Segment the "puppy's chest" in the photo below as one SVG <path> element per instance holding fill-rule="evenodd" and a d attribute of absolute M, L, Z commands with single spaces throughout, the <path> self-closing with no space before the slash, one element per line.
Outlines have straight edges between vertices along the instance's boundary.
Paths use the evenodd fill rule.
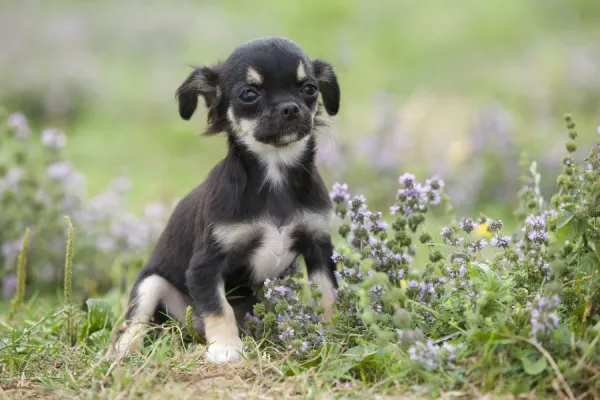
<path fill-rule="evenodd" d="M 330 216 L 325 214 L 302 213 L 284 221 L 266 217 L 245 222 L 218 227 L 215 232 L 218 241 L 222 243 L 226 251 L 231 249 L 247 247 L 247 251 L 240 263 L 249 269 L 254 283 L 259 283 L 268 278 L 272 279 L 281 275 L 298 257 L 298 246 L 307 244 L 301 242 L 313 239 L 318 236 L 329 234 Z"/>
<path fill-rule="evenodd" d="M 281 273 L 293 263 L 297 257 L 296 243 L 300 232 L 304 230 L 300 223 L 293 222 L 286 225 L 278 226 L 272 223 L 263 223 L 259 228 L 260 238 L 256 247 L 249 252 L 248 266 L 252 269 L 252 274 L 255 282 L 260 282 L 267 278 L 274 278 L 281 275 Z"/>

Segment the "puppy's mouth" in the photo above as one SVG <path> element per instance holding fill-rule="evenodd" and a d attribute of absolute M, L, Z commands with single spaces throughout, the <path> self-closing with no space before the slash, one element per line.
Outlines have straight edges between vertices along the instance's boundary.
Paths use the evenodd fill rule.
<path fill-rule="evenodd" d="M 276 148 L 285 148 L 303 139 L 310 133 L 311 129 L 308 127 L 285 127 L 282 129 L 280 128 L 277 134 L 270 135 L 266 137 L 257 137 L 257 140 L 266 144 L 268 144 Z"/>
<path fill-rule="evenodd" d="M 296 142 L 300 140 L 306 136 L 305 134 L 292 133 L 290 134 L 286 134 L 281 136 L 277 138 L 273 141 L 272 145 L 278 148 L 283 148 L 287 147 L 291 144 Z"/>

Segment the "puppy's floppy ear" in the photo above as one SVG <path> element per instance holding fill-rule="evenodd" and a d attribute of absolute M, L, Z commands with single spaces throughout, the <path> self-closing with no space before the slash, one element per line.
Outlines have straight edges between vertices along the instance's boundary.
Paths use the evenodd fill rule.
<path fill-rule="evenodd" d="M 218 108 L 222 95 L 219 88 L 220 63 L 213 66 L 208 66 L 196 67 L 194 70 L 179 87 L 176 92 L 176 96 L 179 104 L 179 114 L 184 120 L 189 120 L 196 110 L 198 103 L 198 97 L 203 95 L 208 112 L 208 116 L 209 130 L 214 130 L 218 124 Z"/>
<path fill-rule="evenodd" d="M 319 89 L 322 95 L 325 108 L 328 114 L 332 116 L 337 114 L 339 110 L 340 100 L 340 90 L 335 72 L 330 64 L 322 60 L 317 59 L 312 61 L 313 71 L 319 85 Z"/>

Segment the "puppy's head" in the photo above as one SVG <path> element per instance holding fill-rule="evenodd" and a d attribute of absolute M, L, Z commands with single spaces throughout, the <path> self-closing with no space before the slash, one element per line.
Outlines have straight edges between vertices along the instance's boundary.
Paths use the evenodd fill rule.
<path fill-rule="evenodd" d="M 302 140 L 312 133 L 320 112 L 318 100 L 320 93 L 326 112 L 332 116 L 338 113 L 340 101 L 340 91 L 335 72 L 327 62 L 320 60 L 310 60 L 299 46 L 284 38 L 268 37 L 250 41 L 240 46 L 223 62 L 215 65 L 196 68 L 177 90 L 180 116 L 184 119 L 190 119 L 197 107 L 198 96 L 203 96 L 208 110 L 208 123 L 207 134 L 227 131 L 245 143 L 280 148 Z"/>

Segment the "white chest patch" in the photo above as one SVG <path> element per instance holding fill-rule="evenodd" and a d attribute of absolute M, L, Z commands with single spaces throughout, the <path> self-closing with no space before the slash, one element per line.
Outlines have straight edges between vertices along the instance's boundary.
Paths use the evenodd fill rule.
<path fill-rule="evenodd" d="M 261 282 L 268 278 L 274 278 L 279 275 L 290 265 L 296 260 L 297 254 L 292 250 L 293 242 L 292 234 L 296 228 L 296 224 L 290 224 L 277 228 L 274 224 L 264 223 L 260 226 L 263 235 L 260 246 L 253 251 L 250 259 L 250 263 L 253 269 L 253 277 L 255 282 Z"/>
<path fill-rule="evenodd" d="M 311 237 L 330 234 L 330 226 L 332 214 L 321 214 L 304 212 L 297 215 L 284 225 L 279 227 L 268 218 L 262 218 L 247 222 L 219 226 L 214 229 L 214 234 L 218 242 L 222 244 L 226 251 L 232 248 L 243 244 L 259 235 L 260 239 L 259 245 L 250 251 L 249 261 L 254 283 L 261 283 L 267 278 L 272 279 L 280 275 L 294 262 L 298 255 L 294 250 L 294 239 L 293 235 L 296 230 L 301 230 Z"/>

